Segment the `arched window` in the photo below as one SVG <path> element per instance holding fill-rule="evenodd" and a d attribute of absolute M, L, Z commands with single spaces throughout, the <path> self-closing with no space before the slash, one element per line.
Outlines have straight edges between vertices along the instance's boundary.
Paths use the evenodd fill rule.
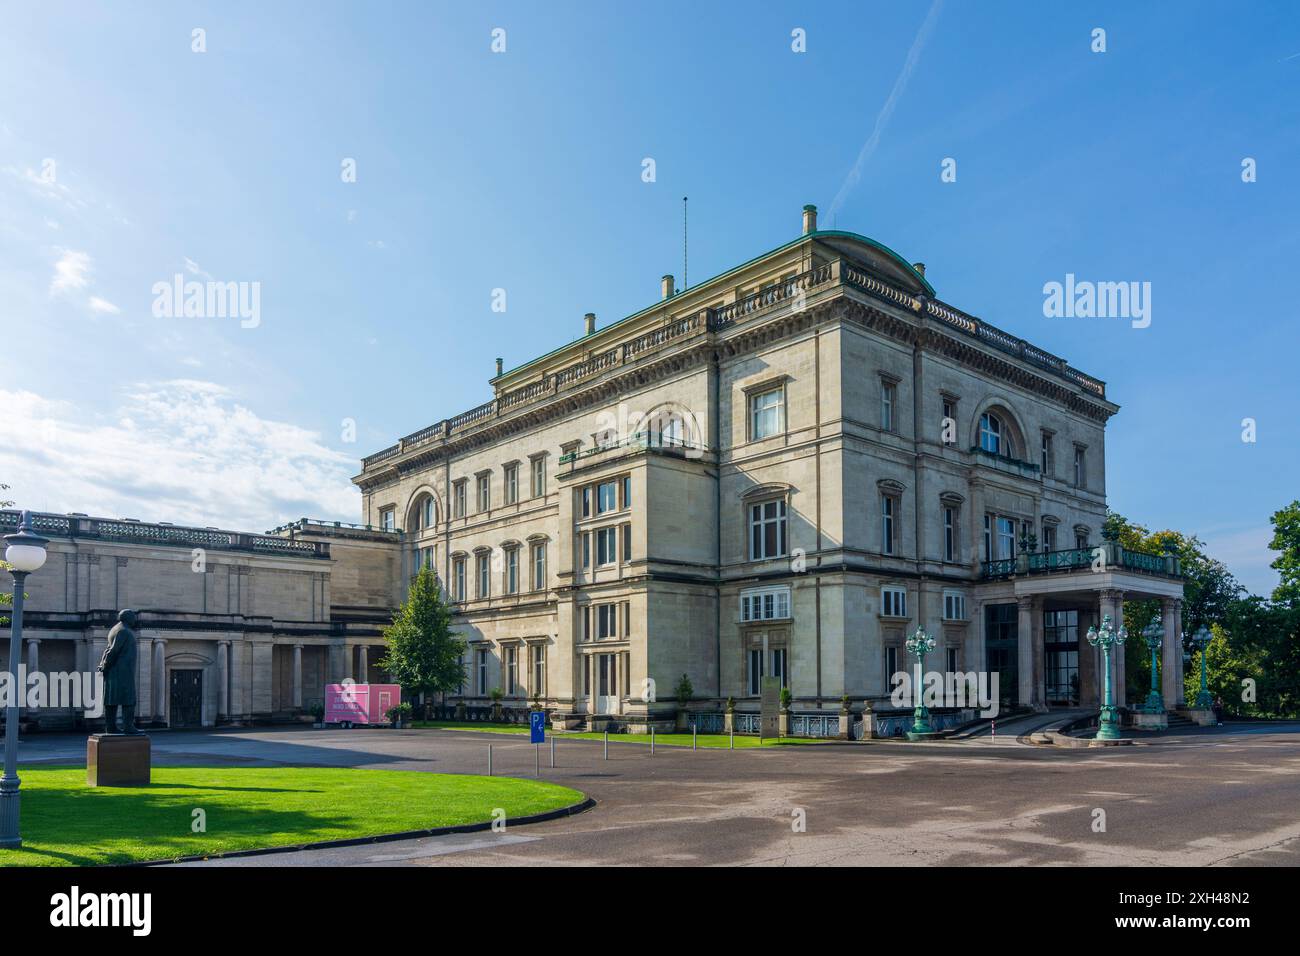
<path fill-rule="evenodd" d="M 1012 458 L 1014 452 L 1010 433 L 999 416 L 991 412 L 986 412 L 981 416 L 979 424 L 979 436 L 980 448 L 987 452 Z"/>
<path fill-rule="evenodd" d="M 412 504 L 407 523 L 407 527 L 413 532 L 417 534 L 433 531 L 437 522 L 437 509 L 436 502 L 433 496 L 429 494 L 423 494 Z"/>

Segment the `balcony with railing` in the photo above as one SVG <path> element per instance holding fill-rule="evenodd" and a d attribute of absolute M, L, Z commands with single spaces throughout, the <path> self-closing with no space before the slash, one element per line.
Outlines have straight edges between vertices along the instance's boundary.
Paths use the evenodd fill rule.
<path fill-rule="evenodd" d="M 1174 553 L 1156 554 L 1126 548 L 1117 541 L 1104 541 L 1100 546 L 1047 551 L 1023 551 L 1015 557 L 981 562 L 981 577 L 990 580 L 1005 579 L 1017 576 L 1119 569 L 1168 578 L 1183 578 L 1180 558 Z"/>

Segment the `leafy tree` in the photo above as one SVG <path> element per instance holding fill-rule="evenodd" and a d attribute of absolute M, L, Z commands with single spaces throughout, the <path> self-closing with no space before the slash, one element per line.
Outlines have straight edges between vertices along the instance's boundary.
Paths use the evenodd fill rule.
<path fill-rule="evenodd" d="M 1281 553 L 1270 565 L 1280 573 L 1281 582 L 1273 595 L 1273 601 L 1294 602 L 1300 598 L 1300 498 L 1272 515 L 1271 519 L 1275 532 L 1269 544 L 1270 549 Z"/>
<path fill-rule="evenodd" d="M 11 592 L 8 588 L 0 588 L 0 606 L 12 606 L 13 596 Z M 15 502 L 8 500 L 0 500 L 0 508 L 10 508 Z M 6 627 L 11 623 L 7 616 L 0 615 L 0 626 Z M 9 565 L 0 559 L 0 570 L 5 571 L 9 570 Z M 0 494 L 8 490 L 9 486 L 0 482 Z"/>
<path fill-rule="evenodd" d="M 1125 549 L 1156 554 L 1172 553 L 1179 558 L 1185 579 L 1182 619 L 1184 633 L 1190 635 L 1201 626 L 1224 625 L 1243 590 L 1225 565 L 1207 554 L 1204 543 L 1197 537 L 1172 530 L 1152 531 L 1114 512 L 1109 512 L 1104 527 L 1107 532 L 1113 533 Z M 1125 602 L 1124 624 L 1130 636 L 1125 646 L 1125 669 L 1129 700 L 1142 699 L 1150 686 L 1150 654 L 1142 637 L 1142 630 L 1161 614 L 1159 601 Z M 1180 635 L 1165 635 L 1165 640 L 1178 640 Z M 1183 649 L 1190 651 L 1190 644 Z"/>
<path fill-rule="evenodd" d="M 394 616 L 393 623 L 383 631 L 387 647 L 379 665 L 410 693 L 444 694 L 461 686 L 466 678 L 461 658 L 467 645 L 451 632 L 451 611 L 443 599 L 439 580 L 430 568 L 422 568 L 410 586 L 407 599 Z"/>

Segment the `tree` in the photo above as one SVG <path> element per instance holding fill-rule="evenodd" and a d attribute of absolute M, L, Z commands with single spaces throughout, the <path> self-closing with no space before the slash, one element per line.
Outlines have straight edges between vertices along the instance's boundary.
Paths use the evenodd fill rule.
<path fill-rule="evenodd" d="M 387 649 L 379 665 L 408 692 L 430 695 L 434 693 L 446 694 L 464 684 L 465 670 L 461 659 L 467 645 L 451 631 L 451 611 L 444 601 L 438 579 L 430 568 L 422 568 L 410 586 L 407 599 L 395 614 L 393 623 L 383 631 Z"/>
<path fill-rule="evenodd" d="M 8 588 L 0 588 L 0 606 L 12 606 L 13 596 Z M 0 615 L 0 626 L 6 627 L 11 623 L 7 616 Z M 14 502 L 7 500 L 0 500 L 0 508 L 8 508 L 12 506 Z M 9 570 L 9 565 L 0 559 L 0 570 L 5 571 Z M 9 486 L 0 482 L 0 494 L 8 490 Z"/>
<path fill-rule="evenodd" d="M 1273 595 L 1273 600 L 1279 602 L 1294 602 L 1300 599 L 1300 498 L 1270 516 L 1275 531 L 1268 548 L 1282 553 L 1269 565 L 1279 572 L 1281 580 Z"/>
<path fill-rule="evenodd" d="M 1184 633 L 1190 635 L 1201 626 L 1225 625 L 1243 590 L 1225 565 L 1207 554 L 1204 543 L 1197 537 L 1173 530 L 1151 531 L 1115 512 L 1109 512 L 1103 528 L 1117 538 L 1124 549 L 1156 554 L 1171 553 L 1179 558 L 1184 578 L 1182 621 Z M 1126 602 L 1123 623 L 1130 635 L 1124 649 L 1126 682 L 1130 699 L 1142 699 L 1150 685 L 1150 653 L 1142 637 L 1142 630 L 1161 613 L 1159 600 Z M 1181 635 L 1165 635 L 1165 640 L 1181 640 Z"/>

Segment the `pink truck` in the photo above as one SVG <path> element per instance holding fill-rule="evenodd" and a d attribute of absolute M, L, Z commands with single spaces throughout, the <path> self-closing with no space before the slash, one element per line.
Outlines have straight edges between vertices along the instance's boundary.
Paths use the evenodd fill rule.
<path fill-rule="evenodd" d="M 386 712 L 401 702 L 401 687 L 394 684 L 371 684 L 342 683 L 326 685 L 324 724 L 342 724 L 346 726 L 389 723 Z"/>

